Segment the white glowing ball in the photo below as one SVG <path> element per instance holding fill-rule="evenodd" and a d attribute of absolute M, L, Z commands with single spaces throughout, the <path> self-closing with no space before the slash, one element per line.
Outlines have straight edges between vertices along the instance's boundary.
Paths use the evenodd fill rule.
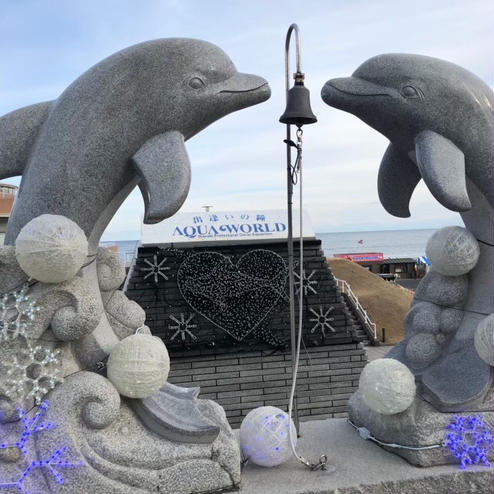
<path fill-rule="evenodd" d="M 249 412 L 242 422 L 240 429 L 240 443 L 241 449 L 245 457 L 250 461 L 260 466 L 269 467 L 280 465 L 289 459 L 291 455 L 291 451 L 289 435 L 289 428 L 291 427 L 293 441 L 295 445 L 297 433 L 293 421 L 289 417 L 287 413 L 278 408 L 270 406 L 263 407 L 259 407 Z"/>
<path fill-rule="evenodd" d="M 475 332 L 474 341 L 475 348 L 481 359 L 489 365 L 494 367 L 494 315 L 493 313 L 480 321 Z"/>
<path fill-rule="evenodd" d="M 449 226 L 441 229 L 435 232 L 430 238 L 426 246 L 426 255 L 432 266 L 440 273 L 446 276 L 459 276 L 469 272 L 476 266 L 480 253 L 479 245 L 473 234 L 466 229 L 458 226 Z"/>
<path fill-rule="evenodd" d="M 18 262 L 23 271 L 30 277 L 45 283 L 58 283 L 72 279 L 77 273 L 85 262 L 88 251 L 88 245 L 86 237 L 82 229 L 73 221 L 63 216 L 57 215 L 43 214 L 33 219 L 22 228 L 15 242 L 15 254 Z"/>
<path fill-rule="evenodd" d="M 371 362 L 365 366 L 361 374 L 359 384 L 359 390 L 364 401 L 370 409 L 378 413 L 386 415 L 393 415 L 404 411 L 413 403 L 416 391 L 415 379 L 413 374 L 403 363 L 391 358 L 382 358 Z"/>
<path fill-rule="evenodd" d="M 107 377 L 122 396 L 141 399 L 151 396 L 161 388 L 167 380 L 170 367 L 170 361 L 167 349 L 161 339 L 148 334 L 134 334 L 120 341 L 112 350 L 109 357 L 107 367 Z"/>

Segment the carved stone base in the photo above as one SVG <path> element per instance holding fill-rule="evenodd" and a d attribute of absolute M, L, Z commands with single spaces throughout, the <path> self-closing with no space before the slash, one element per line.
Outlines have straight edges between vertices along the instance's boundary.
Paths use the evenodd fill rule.
<path fill-rule="evenodd" d="M 439 412 L 417 396 L 413 404 L 404 412 L 393 415 L 385 415 L 377 413 L 367 407 L 358 391 L 349 400 L 349 417 L 352 423 L 358 427 L 364 427 L 369 430 L 372 436 L 383 442 L 415 447 L 429 446 L 443 443 L 446 435 L 446 428 L 454 416 L 462 416 L 475 415 L 479 412 L 445 413 Z M 458 459 L 453 456 L 448 448 L 443 446 L 435 449 L 414 450 L 398 448 L 385 447 L 383 448 L 404 458 L 411 464 L 424 467 L 436 465 L 459 463 Z M 492 431 L 494 424 L 494 410 L 482 412 L 483 419 Z M 490 451 L 489 461 L 494 461 L 494 450 Z"/>
<path fill-rule="evenodd" d="M 119 395 L 108 380 L 94 373 L 80 372 L 70 377 L 48 396 L 50 406 L 43 421 L 56 423 L 56 429 L 37 433 L 36 442 L 37 453 L 35 458 L 24 458 L 19 462 L 18 469 L 21 473 L 25 462 L 47 458 L 65 445 L 68 449 L 61 457 L 75 463 L 82 462 L 82 466 L 72 469 L 58 469 L 66 480 L 59 486 L 48 471 L 43 470 L 43 491 L 64 494 L 84 494 L 101 492 L 107 494 L 137 494 L 154 493 L 185 494 L 215 492 L 232 489 L 240 483 L 240 454 L 237 441 L 220 406 L 210 400 L 197 400 L 197 407 L 208 420 L 216 424 L 221 431 L 211 444 L 185 444 L 167 440 L 145 427 L 126 402 L 121 402 Z"/>

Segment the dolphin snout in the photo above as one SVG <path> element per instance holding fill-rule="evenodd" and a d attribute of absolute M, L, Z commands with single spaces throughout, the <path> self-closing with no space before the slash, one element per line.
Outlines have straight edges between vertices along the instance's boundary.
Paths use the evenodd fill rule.
<path fill-rule="evenodd" d="M 249 104 L 254 104 L 262 102 L 270 98 L 271 92 L 268 82 L 263 78 L 256 75 L 242 73 L 238 73 L 233 76 L 222 83 L 221 84 L 218 89 L 218 93 L 223 94 L 228 94 L 239 95 L 243 94 L 250 99 L 253 97 Z"/>
<path fill-rule="evenodd" d="M 321 92 L 321 96 L 324 102 L 331 106 L 334 106 L 342 100 L 351 99 L 355 99 L 355 97 L 372 97 L 379 96 L 390 97 L 395 96 L 396 91 L 390 88 L 373 83 L 357 77 L 349 77 L 347 78 L 338 78 L 327 81 L 323 87 Z"/>

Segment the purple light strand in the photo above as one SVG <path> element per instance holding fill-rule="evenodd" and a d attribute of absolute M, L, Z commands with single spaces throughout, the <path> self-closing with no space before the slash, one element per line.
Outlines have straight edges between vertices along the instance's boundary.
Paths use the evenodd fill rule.
<path fill-rule="evenodd" d="M 467 416 L 465 417 L 455 416 L 452 421 L 446 428 L 448 432 L 446 436 L 445 446 L 449 448 L 451 452 L 459 461 L 461 469 L 466 469 L 467 466 L 481 463 L 489 467 L 491 466 L 487 458 L 488 454 L 492 448 L 494 443 L 494 435 L 482 418 L 481 414 L 474 416 Z"/>
<path fill-rule="evenodd" d="M 23 488 L 24 482 L 35 469 L 46 469 L 58 484 L 64 484 L 64 477 L 55 468 L 71 469 L 83 466 L 83 462 L 74 463 L 61 459 L 64 454 L 68 450 L 66 446 L 58 449 L 46 459 L 31 462 L 18 480 L 7 482 L 0 482 L 0 489 L 15 488 L 20 492 L 26 494 L 30 493 Z M 0 449 L 13 448 L 18 448 L 25 456 L 28 452 L 26 445 L 27 440 L 35 433 L 52 429 L 56 427 L 52 422 L 38 425 L 38 422 L 50 405 L 45 400 L 39 407 L 38 411 L 31 419 L 27 417 L 27 412 L 20 409 L 17 410 L 20 418 L 23 424 L 23 431 L 17 441 L 13 443 L 0 443 Z"/>

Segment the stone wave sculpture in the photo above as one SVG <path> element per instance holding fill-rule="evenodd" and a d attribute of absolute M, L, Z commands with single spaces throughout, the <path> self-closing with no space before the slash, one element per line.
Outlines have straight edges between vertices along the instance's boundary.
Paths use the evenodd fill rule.
<path fill-rule="evenodd" d="M 380 201 L 389 213 L 399 217 L 410 217 L 408 204 L 417 184 L 422 178 L 434 197 L 447 208 L 460 213 L 467 230 L 453 227 L 439 231 L 429 242 L 427 251 L 433 267 L 417 287 L 411 309 L 405 320 L 405 339 L 386 356 L 403 362 L 416 375 L 417 398 L 408 409 L 398 414 L 384 415 L 371 410 L 358 391 L 350 401 L 350 416 L 357 425 L 366 427 L 383 442 L 422 446 L 441 443 L 444 438 L 444 429 L 456 412 L 465 414 L 482 412 L 492 428 L 494 422 L 493 367 L 479 356 L 474 343 L 474 335 L 479 324 L 494 311 L 494 176 L 494 149 L 492 142 L 494 127 L 494 95 L 491 89 L 477 77 L 459 66 L 430 57 L 404 54 L 389 54 L 374 57 L 362 64 L 351 77 L 328 80 L 322 90 L 322 98 L 329 105 L 354 114 L 391 140 L 379 168 L 378 189 Z M 457 461 L 443 448 L 416 451 L 403 449 L 393 450 L 413 463 L 427 465 Z M 481 324 L 484 336 L 476 341 L 487 341 L 486 324 Z"/>
<path fill-rule="evenodd" d="M 221 117 L 270 98 L 268 82 L 257 76 L 238 73 L 228 56 L 216 46 L 196 39 L 162 39 L 131 46 L 100 62 L 74 81 L 56 100 L 23 108 L 0 117 L 0 179 L 22 174 L 20 189 L 7 227 L 6 245 L 0 248 L 0 428 L 12 435 L 18 426 L 18 407 L 31 408 L 34 401 L 49 400 L 48 419 L 58 426 L 52 431 L 35 436 L 36 449 L 23 456 L 12 450 L 0 455 L 0 468 L 5 462 L 13 479 L 29 465 L 64 445 L 84 465 L 67 473 L 65 484 L 57 486 L 57 492 L 83 493 L 92 492 L 119 493 L 155 492 L 182 493 L 218 491 L 235 487 L 240 481 L 240 460 L 238 447 L 221 407 L 207 400 L 197 400 L 198 389 L 187 390 L 166 384 L 158 393 L 144 400 L 124 399 L 104 376 L 105 360 L 118 342 L 140 329 L 146 332 L 144 311 L 119 290 L 126 274 L 117 254 L 98 247 L 101 235 L 127 194 L 138 184 L 145 200 L 145 223 L 158 222 L 174 214 L 186 198 L 190 181 L 190 167 L 184 142 Z M 83 230 L 88 255 L 77 275 L 53 284 L 29 278 L 33 259 L 46 259 L 45 273 L 58 262 L 56 257 L 36 252 L 36 241 L 46 246 L 42 225 L 61 219 Z M 35 233 L 31 230 L 21 268 L 16 238 L 36 220 L 40 223 Z M 41 476 L 36 487 L 51 490 L 56 480 L 46 469 L 37 469 Z M 52 228 L 59 239 L 59 252 L 63 255 L 64 233 Z"/>

